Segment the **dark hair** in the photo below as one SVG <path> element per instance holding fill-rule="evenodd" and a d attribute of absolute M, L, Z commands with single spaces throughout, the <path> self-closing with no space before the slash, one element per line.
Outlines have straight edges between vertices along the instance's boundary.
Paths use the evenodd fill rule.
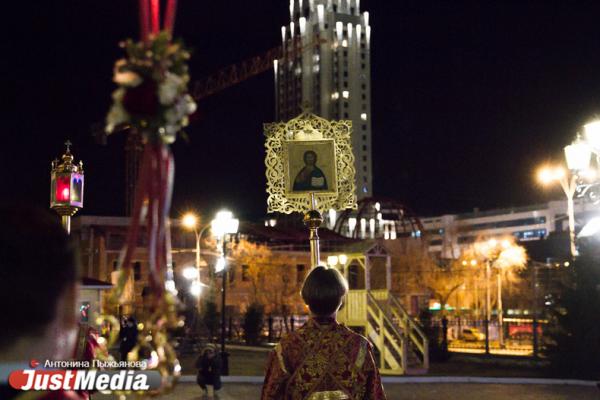
<path fill-rule="evenodd" d="M 304 152 L 303 157 L 304 162 L 306 163 L 306 157 L 310 154 L 312 154 L 316 162 L 318 158 L 316 152 L 312 150 L 308 150 Z"/>
<path fill-rule="evenodd" d="M 66 232 L 58 221 L 58 217 L 45 210 L 21 205 L 0 205 L 0 303 L 3 307 L 0 317 L 0 348 L 7 346 L 20 337 L 42 335 L 45 327 L 54 319 L 57 302 L 66 289 L 77 280 L 77 251 Z"/>
<path fill-rule="evenodd" d="M 340 306 L 343 296 L 348 292 L 348 285 L 346 280 L 337 269 L 317 266 L 308 274 L 304 282 L 301 292 L 301 296 L 312 312 L 316 315 L 329 315 L 336 311 Z"/>

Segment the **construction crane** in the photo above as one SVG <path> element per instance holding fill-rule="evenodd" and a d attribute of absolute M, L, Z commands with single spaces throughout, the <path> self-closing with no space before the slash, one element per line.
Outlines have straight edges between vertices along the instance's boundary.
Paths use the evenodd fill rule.
<path fill-rule="evenodd" d="M 192 94 L 195 100 L 198 101 L 244 81 L 269 70 L 273 67 L 275 60 L 290 59 L 296 59 L 299 53 L 311 50 L 316 47 L 328 41 L 324 39 L 318 39 L 306 44 L 302 44 L 299 35 L 287 41 L 286 46 L 279 46 L 271 49 L 261 54 L 245 60 L 237 64 L 233 64 L 223 68 L 211 75 L 195 82 Z"/>
<path fill-rule="evenodd" d="M 193 84 L 192 95 L 196 101 L 200 101 L 210 96 L 269 70 L 273 67 L 275 60 L 296 60 L 299 54 L 310 50 L 328 41 L 324 39 L 317 39 L 303 45 L 300 37 L 296 36 L 286 42 L 285 46 L 278 46 L 258 55 L 245 60 L 237 64 L 231 64 L 204 78 L 197 81 Z M 125 146 L 126 166 L 125 176 L 126 184 L 126 215 L 130 215 L 134 199 L 136 185 L 143 146 L 141 135 L 136 132 L 129 132 Z"/>

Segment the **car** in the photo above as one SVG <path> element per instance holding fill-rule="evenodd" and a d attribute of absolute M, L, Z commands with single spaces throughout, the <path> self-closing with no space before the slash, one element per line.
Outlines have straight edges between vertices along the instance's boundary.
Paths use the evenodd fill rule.
<path fill-rule="evenodd" d="M 481 341 L 485 340 L 485 334 L 481 332 L 476 328 L 464 328 L 462 331 L 462 336 L 463 340 L 468 341 Z"/>

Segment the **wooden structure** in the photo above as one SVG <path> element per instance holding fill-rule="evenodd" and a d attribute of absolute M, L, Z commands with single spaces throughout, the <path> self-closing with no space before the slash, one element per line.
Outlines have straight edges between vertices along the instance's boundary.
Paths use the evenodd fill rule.
<path fill-rule="evenodd" d="M 349 247 L 342 258 L 345 262 L 336 265 L 349 282 L 350 289 L 344 305 L 338 314 L 338 320 L 347 326 L 365 335 L 376 347 L 376 361 L 382 374 L 425 374 L 429 367 L 428 341 L 419 323 L 411 318 L 405 309 L 391 292 L 391 257 L 383 246 L 377 242 L 362 241 Z"/>

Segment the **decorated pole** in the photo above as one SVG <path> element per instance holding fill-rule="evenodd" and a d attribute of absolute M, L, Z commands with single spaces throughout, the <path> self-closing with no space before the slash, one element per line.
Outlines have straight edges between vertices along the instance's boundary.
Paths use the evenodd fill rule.
<path fill-rule="evenodd" d="M 187 64 L 190 54 L 180 41 L 173 40 L 172 33 L 175 16 L 176 0 L 167 0 L 166 17 L 161 31 L 160 0 L 139 0 L 140 41 L 129 39 L 119 44 L 126 51 L 126 56 L 115 63 L 113 80 L 118 86 L 112 95 L 113 102 L 106 118 L 106 132 L 110 134 L 118 131 L 135 132 L 140 135 L 143 149 L 136 185 L 130 223 L 125 244 L 119 259 L 119 277 L 110 294 L 103 319 L 107 321 L 114 321 L 118 309 L 124 302 L 126 284 L 132 275 L 132 261 L 142 235 L 146 235 L 150 289 L 148 295 L 150 299 L 148 308 L 138 321 L 138 343 L 127 355 L 130 361 L 145 360 L 151 369 L 157 369 L 162 377 L 162 386 L 154 395 L 172 388 L 181 372 L 181 368 L 167 330 L 182 326 L 176 311 L 177 303 L 172 261 L 169 213 L 173 188 L 174 172 L 174 159 L 169 146 L 189 122 L 189 116 L 196 111 L 196 104 L 188 93 L 189 74 Z"/>
<path fill-rule="evenodd" d="M 79 164 L 74 163 L 74 158 L 70 151 L 71 142 L 67 140 L 65 143 L 66 149 L 60 160 L 56 159 L 51 163 L 51 183 L 50 206 L 61 218 L 61 222 L 65 230 L 70 234 L 71 222 L 71 218 L 79 209 L 83 208 L 83 199 L 84 177 L 83 164 L 80 160 Z"/>
<path fill-rule="evenodd" d="M 323 221 L 323 218 L 320 212 L 316 208 L 316 201 L 314 193 L 310 194 L 312 209 L 306 212 L 303 219 L 304 223 L 309 229 L 309 236 L 311 259 L 311 267 L 313 268 L 320 265 L 320 246 L 318 233 L 318 229 L 321 225 Z"/>

